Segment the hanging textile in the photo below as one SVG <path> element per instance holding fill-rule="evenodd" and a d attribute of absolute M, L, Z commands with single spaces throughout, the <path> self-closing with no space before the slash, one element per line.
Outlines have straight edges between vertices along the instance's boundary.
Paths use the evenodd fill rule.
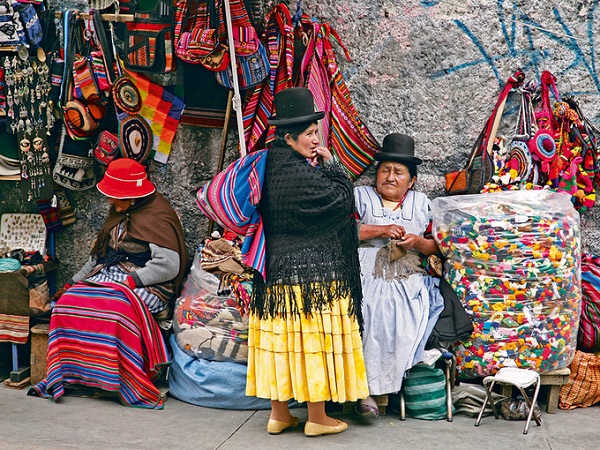
<path fill-rule="evenodd" d="M 244 131 L 244 137 L 248 153 L 265 148 L 274 138 L 274 126 L 269 127 L 267 121 L 273 112 L 273 100 L 276 93 L 282 90 L 293 86 L 292 81 L 294 54 L 293 29 L 289 10 L 285 4 L 277 4 L 268 14 L 266 18 L 266 24 L 261 37 L 268 51 L 270 66 L 270 74 L 260 85 L 256 86 L 247 94 L 246 101 L 243 111 Z"/>
<path fill-rule="evenodd" d="M 343 50 L 347 59 L 351 59 L 338 34 L 328 23 L 320 24 L 313 20 L 310 38 L 304 58 L 302 62 L 301 77 L 302 84 L 313 93 L 317 110 L 329 112 L 319 124 L 322 141 L 339 160 L 351 177 L 355 180 L 372 163 L 374 154 L 380 150 L 380 146 L 362 121 L 350 97 L 350 93 L 338 66 L 332 44 L 331 39 L 335 40 Z"/>
<path fill-rule="evenodd" d="M 595 353 L 600 352 L 600 257 L 590 254 L 582 254 L 581 268 L 582 304 L 582 310 L 578 334 L 577 349 L 584 352 Z"/>
<path fill-rule="evenodd" d="M 152 82 L 149 78 L 139 73 L 128 71 L 126 72 L 134 81 L 135 85 L 138 89 L 140 94 L 142 106 L 139 115 L 143 117 L 152 130 L 153 140 L 151 157 L 155 160 L 162 163 L 166 163 L 170 153 L 174 137 L 185 105 L 182 99 L 174 95 L 172 91 L 162 86 Z"/>

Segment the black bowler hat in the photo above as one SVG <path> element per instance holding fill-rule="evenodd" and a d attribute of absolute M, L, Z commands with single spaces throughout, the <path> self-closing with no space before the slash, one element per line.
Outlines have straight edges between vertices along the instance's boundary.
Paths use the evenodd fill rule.
<path fill-rule="evenodd" d="M 422 163 L 421 159 L 414 156 L 414 149 L 415 145 L 414 140 L 411 136 L 399 133 L 391 133 L 384 138 L 382 150 L 374 155 L 374 159 L 378 161 L 389 161 L 407 164 L 418 165 Z"/>
<path fill-rule="evenodd" d="M 294 87 L 285 89 L 277 93 L 274 99 L 275 111 L 275 115 L 268 119 L 268 124 L 276 126 L 315 122 L 323 118 L 325 114 L 324 112 L 314 112 L 314 99 L 310 90 L 303 87 Z"/>

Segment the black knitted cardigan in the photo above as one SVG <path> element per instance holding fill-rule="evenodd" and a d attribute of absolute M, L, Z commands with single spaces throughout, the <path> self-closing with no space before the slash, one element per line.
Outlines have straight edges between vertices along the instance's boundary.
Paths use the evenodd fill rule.
<path fill-rule="evenodd" d="M 261 319 L 303 312 L 308 316 L 312 312 L 330 306 L 342 296 L 350 295 L 351 299 L 348 313 L 362 323 L 361 305 L 362 295 L 358 254 L 358 239 L 355 218 L 353 184 L 339 164 L 333 163 L 323 167 L 315 168 L 308 164 L 305 158 L 290 148 L 273 147 L 268 151 L 265 177 L 259 209 L 264 222 L 266 245 L 266 281 L 259 275 L 255 277 L 251 308 Z M 292 285 L 299 285 L 302 303 L 297 297 Z M 299 304 L 304 304 L 301 312 Z"/>

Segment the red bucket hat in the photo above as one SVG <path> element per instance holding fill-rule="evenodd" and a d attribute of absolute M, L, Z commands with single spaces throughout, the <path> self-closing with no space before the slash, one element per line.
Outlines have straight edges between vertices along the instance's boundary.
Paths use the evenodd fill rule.
<path fill-rule="evenodd" d="M 97 185 L 99 191 L 108 197 L 119 199 L 141 198 L 149 195 L 155 192 L 155 186 L 148 180 L 145 168 L 143 165 L 132 159 L 128 158 L 120 158 L 111 162 L 108 166 L 103 178 Z"/>

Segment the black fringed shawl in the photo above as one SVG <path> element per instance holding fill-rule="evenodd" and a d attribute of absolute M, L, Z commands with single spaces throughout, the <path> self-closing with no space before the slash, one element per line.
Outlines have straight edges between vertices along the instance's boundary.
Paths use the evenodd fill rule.
<path fill-rule="evenodd" d="M 268 151 L 265 178 L 259 209 L 264 222 L 266 245 L 266 281 L 262 283 L 262 277 L 256 275 L 251 308 L 261 319 L 283 315 L 304 313 L 309 316 L 312 310 L 319 310 L 345 296 L 350 294 L 351 300 L 348 313 L 362 323 L 361 305 L 362 295 L 358 254 L 358 239 L 354 214 L 355 209 L 352 183 L 341 167 L 335 163 L 323 168 L 314 168 L 298 153 L 290 148 L 273 148 Z M 304 309 L 299 311 L 299 303 L 293 290 L 292 285 L 299 285 Z M 285 299 L 289 299 L 289 311 Z"/>

